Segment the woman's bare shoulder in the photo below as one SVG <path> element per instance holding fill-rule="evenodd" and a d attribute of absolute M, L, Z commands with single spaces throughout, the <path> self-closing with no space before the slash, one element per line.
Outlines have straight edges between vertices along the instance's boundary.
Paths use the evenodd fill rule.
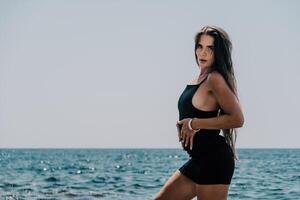
<path fill-rule="evenodd" d="M 216 71 L 212 71 L 214 72 L 209 73 L 207 79 L 208 82 L 210 86 L 214 86 L 226 84 L 226 82 L 223 76 L 218 72 Z"/>

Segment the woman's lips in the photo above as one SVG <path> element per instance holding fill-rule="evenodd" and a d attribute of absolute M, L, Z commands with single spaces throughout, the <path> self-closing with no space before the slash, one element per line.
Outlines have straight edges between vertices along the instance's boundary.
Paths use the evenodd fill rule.
<path fill-rule="evenodd" d="M 208 60 L 201 59 L 200 60 L 201 63 L 204 63 Z"/>

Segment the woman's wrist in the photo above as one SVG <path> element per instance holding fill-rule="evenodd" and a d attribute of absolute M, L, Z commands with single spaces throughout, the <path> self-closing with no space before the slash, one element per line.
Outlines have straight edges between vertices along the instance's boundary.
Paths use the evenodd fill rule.
<path fill-rule="evenodd" d="M 196 131 L 196 132 L 200 130 L 201 129 L 194 129 L 192 125 L 193 120 L 197 118 L 191 118 L 188 123 L 188 127 L 190 131 Z"/>

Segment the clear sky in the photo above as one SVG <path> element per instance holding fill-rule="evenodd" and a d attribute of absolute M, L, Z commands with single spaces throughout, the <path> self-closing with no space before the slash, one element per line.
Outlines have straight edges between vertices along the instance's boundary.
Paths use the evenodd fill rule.
<path fill-rule="evenodd" d="M 245 119 L 244 127 L 238 129 L 237 148 L 300 148 L 299 118 L 300 114 L 299 72 L 300 44 L 300 1 L 267 1 L 255 0 L 247 1 L 140 1 L 136 0 L 92 1 L 64 1 L 58 0 L 32 1 L 0 0 L 0 147 L 52 147 L 67 148 L 71 147 L 112 148 L 181 148 L 177 135 L 175 123 L 178 119 L 177 101 L 185 87 L 198 73 L 193 50 L 195 33 L 205 25 L 218 25 L 227 31 L 233 43 L 233 62 L 237 80 L 239 95 Z"/>

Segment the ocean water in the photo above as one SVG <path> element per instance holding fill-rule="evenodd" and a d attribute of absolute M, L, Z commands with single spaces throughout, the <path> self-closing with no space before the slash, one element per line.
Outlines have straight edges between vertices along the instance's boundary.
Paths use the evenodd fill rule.
<path fill-rule="evenodd" d="M 167 180 L 175 171 L 189 159 L 188 155 L 180 149 L 0 149 L 0 199 L 82 199 L 125 200 L 143 200 L 152 199 Z M 251 200 L 255 199 L 270 200 L 300 200 L 300 149 L 238 149 L 240 161 L 236 161 L 235 170 L 229 192 L 228 200 Z"/>

